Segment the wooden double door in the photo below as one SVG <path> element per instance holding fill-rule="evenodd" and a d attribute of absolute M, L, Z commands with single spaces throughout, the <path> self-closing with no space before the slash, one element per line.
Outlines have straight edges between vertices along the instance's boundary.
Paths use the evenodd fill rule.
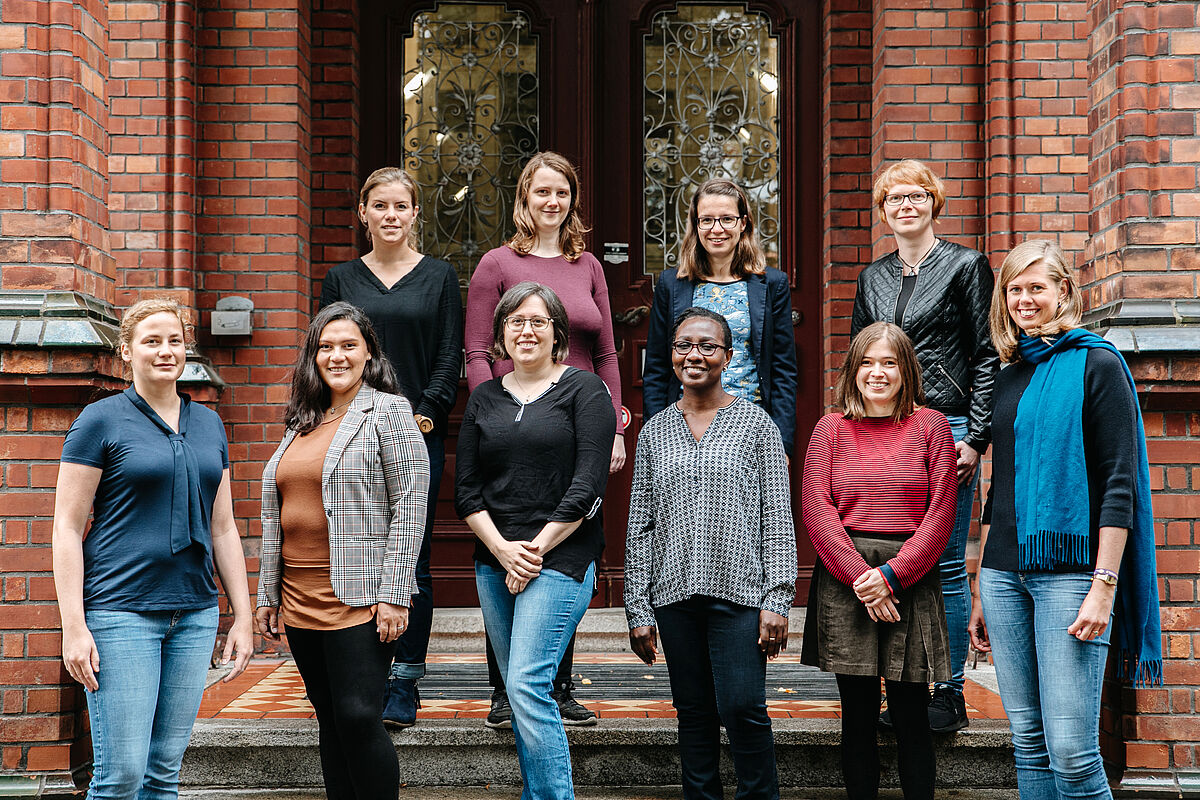
<path fill-rule="evenodd" d="M 814 555 L 799 522 L 799 478 L 805 442 L 823 407 L 819 273 L 821 230 L 820 30 L 816 0 L 714 4 L 604 0 L 563 0 L 456 3 L 360 0 L 360 177 L 385 164 L 402 164 L 416 176 L 421 189 L 421 249 L 455 264 L 465 294 L 478 257 L 512 233 L 511 211 L 516 177 L 528 157 L 539 150 L 558 150 L 579 167 L 583 216 L 590 226 L 589 248 L 605 265 L 621 374 L 629 465 L 611 478 L 603 511 L 607 546 L 599 572 L 596 605 L 622 606 L 624 543 L 633 454 L 642 419 L 641 373 L 655 278 L 676 263 L 688 202 L 697 184 L 708 177 L 730 177 L 745 187 L 755 208 L 769 262 L 791 277 L 794 330 L 800 370 L 792 482 L 800 564 L 797 603 L 804 604 Z M 432 550 L 435 602 L 438 607 L 474 605 L 473 537 L 453 512 L 454 433 L 466 398 L 465 380 L 451 427 Z"/>

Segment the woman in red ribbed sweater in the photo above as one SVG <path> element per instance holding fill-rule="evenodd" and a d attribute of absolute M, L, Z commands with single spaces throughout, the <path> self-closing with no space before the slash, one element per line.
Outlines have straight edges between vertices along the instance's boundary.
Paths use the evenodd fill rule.
<path fill-rule="evenodd" d="M 955 519 L 956 453 L 949 423 L 941 413 L 922 407 L 921 371 L 911 341 L 899 326 L 879 321 L 865 328 L 853 340 L 837 386 L 841 411 L 824 416 L 815 427 L 805 458 L 802 500 L 803 520 L 819 556 L 806 621 L 802 661 L 836 674 L 842 706 L 842 766 L 849 799 L 877 797 L 879 766 L 875 729 L 880 699 L 880 678 L 884 678 L 897 742 L 900 780 L 906 800 L 933 800 L 935 768 L 932 738 L 927 721 L 928 683 L 948 678 L 950 668 L 947 630 L 937 566 Z"/>

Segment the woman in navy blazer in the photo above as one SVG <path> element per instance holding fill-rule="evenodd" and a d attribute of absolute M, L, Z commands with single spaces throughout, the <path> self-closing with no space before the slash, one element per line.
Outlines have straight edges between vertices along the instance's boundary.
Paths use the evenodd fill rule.
<path fill-rule="evenodd" d="M 797 367 L 791 316 L 790 288 L 786 274 L 768 265 L 758 240 L 753 212 L 743 189 L 726 179 L 712 179 L 702 184 L 693 197 L 677 270 L 665 272 L 658 279 L 651 313 L 643 373 L 644 420 L 648 419 L 681 397 L 681 386 L 671 367 L 669 335 L 676 317 L 692 305 L 707 308 L 725 317 L 734 333 L 734 357 L 722 377 L 725 391 L 756 403 L 766 410 L 779 429 L 789 458 L 794 447 Z"/>
<path fill-rule="evenodd" d="M 397 753 L 381 721 L 385 683 L 399 637 L 406 628 L 413 596 L 417 593 L 415 570 L 423 536 L 429 477 L 428 455 L 409 402 L 397 393 L 395 374 L 364 312 L 348 303 L 338 302 L 325 307 L 312 320 L 294 372 L 283 440 L 263 471 L 262 542 L 257 618 L 260 632 L 269 639 L 278 639 L 280 612 L 287 625 L 288 643 L 318 719 L 321 762 L 327 796 L 352 800 L 395 800 L 400 785 Z"/>

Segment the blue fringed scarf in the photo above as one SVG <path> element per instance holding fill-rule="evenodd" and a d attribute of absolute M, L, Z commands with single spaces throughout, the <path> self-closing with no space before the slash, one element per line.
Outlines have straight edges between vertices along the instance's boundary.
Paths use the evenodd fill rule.
<path fill-rule="evenodd" d="M 1149 471 L 1143 424 L 1132 373 L 1116 348 L 1100 336 L 1082 329 L 1071 329 L 1051 344 L 1021 334 L 1018 345 L 1021 358 L 1035 365 L 1032 379 L 1019 402 L 1015 422 L 1015 487 L 1019 569 L 1042 570 L 1059 565 L 1084 565 L 1090 562 L 1090 507 L 1082 430 L 1085 359 L 1090 348 L 1106 348 L 1120 358 L 1135 398 L 1137 455 L 1134 519 L 1124 550 L 1116 599 L 1112 645 L 1118 653 L 1117 677 L 1133 680 L 1135 686 L 1162 684 L 1161 633 Z"/>

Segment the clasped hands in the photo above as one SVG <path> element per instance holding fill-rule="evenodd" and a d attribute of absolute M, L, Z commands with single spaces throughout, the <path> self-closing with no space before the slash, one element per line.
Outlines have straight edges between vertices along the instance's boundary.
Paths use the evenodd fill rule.
<path fill-rule="evenodd" d="M 542 558 L 539 545 L 529 541 L 509 541 L 505 540 L 497 545 L 494 554 L 506 573 L 506 585 L 511 594 L 516 595 L 525 589 L 531 580 L 538 576 L 542 568 Z"/>
<path fill-rule="evenodd" d="M 900 615 L 898 609 L 898 602 L 893 595 L 890 587 L 878 568 L 873 568 L 864 573 L 852 584 L 852 588 L 860 602 L 864 604 L 871 619 L 877 622 L 900 622 Z"/>

